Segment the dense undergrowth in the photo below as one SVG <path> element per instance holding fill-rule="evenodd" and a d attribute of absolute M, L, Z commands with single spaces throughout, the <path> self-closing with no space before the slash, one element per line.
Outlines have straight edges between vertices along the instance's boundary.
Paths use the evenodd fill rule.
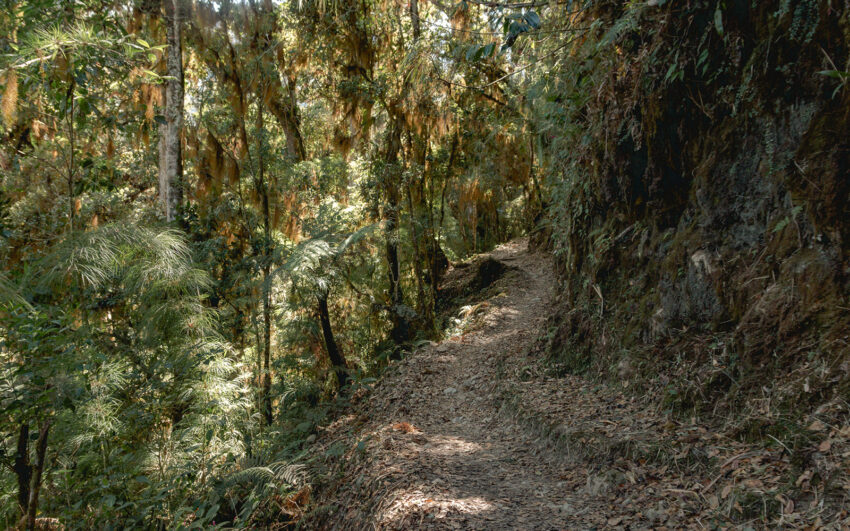
<path fill-rule="evenodd" d="M 513 107 L 492 93 L 454 88 L 491 82 L 515 61 L 489 45 L 487 55 L 463 28 L 498 28 L 488 9 L 398 2 L 138 1 L 131 2 L 7 0 L 0 11 L 0 301 L 0 527 L 54 527 L 95 529 L 249 527 L 290 521 L 304 502 L 301 450 L 318 425 L 328 422 L 393 360 L 445 326 L 436 306 L 438 283 L 450 260 L 457 260 L 521 233 L 532 215 L 526 205 L 538 186 L 530 179 L 531 150 Z"/>

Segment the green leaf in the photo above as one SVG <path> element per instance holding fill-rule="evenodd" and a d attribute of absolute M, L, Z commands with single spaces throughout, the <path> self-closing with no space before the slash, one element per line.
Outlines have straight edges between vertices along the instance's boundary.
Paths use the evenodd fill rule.
<path fill-rule="evenodd" d="M 475 62 L 479 61 L 484 53 L 485 47 L 477 45 L 473 45 L 467 50 L 466 57 L 467 61 L 471 62 Z"/>
<path fill-rule="evenodd" d="M 785 218 L 779 221 L 776 225 L 772 231 L 774 233 L 780 232 L 782 230 L 787 226 L 790 221 L 790 217 L 785 217 Z"/>
<path fill-rule="evenodd" d="M 330 446 L 328 450 L 325 451 L 325 455 L 332 457 L 339 457 L 345 454 L 347 448 L 345 444 L 340 442 L 336 442 Z"/>
<path fill-rule="evenodd" d="M 146 41 L 142 39 L 137 39 L 137 42 L 142 46 L 145 48 L 150 48 L 150 44 Z"/>
<path fill-rule="evenodd" d="M 724 36 L 724 30 L 721 7 L 720 9 L 719 5 L 715 11 L 714 17 L 715 27 L 718 34 L 722 37 Z"/>
<path fill-rule="evenodd" d="M 208 520 L 211 519 L 216 516 L 217 513 L 220 507 L 220 504 L 214 504 L 206 511 L 205 516 L 204 518 Z"/>
<path fill-rule="evenodd" d="M 665 76 L 665 81 L 669 81 L 669 80 L 674 78 L 676 76 L 674 76 L 676 69 L 678 65 L 674 62 L 674 63 L 670 65 L 667 72 Z"/>
<path fill-rule="evenodd" d="M 818 74 L 834 78 L 841 79 L 846 76 L 848 76 L 848 73 L 835 70 L 826 70 L 824 71 L 819 71 Z"/>

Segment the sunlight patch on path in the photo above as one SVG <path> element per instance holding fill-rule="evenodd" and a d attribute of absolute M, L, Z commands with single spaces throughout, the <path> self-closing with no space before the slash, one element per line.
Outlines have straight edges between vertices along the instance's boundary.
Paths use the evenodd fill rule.
<path fill-rule="evenodd" d="M 430 441 L 423 446 L 423 453 L 435 456 L 445 456 L 471 454 L 483 450 L 479 444 L 465 440 L 459 437 L 444 435 L 436 435 L 429 437 Z"/>
<path fill-rule="evenodd" d="M 393 502 L 378 518 L 379 525 L 396 527 L 405 523 L 409 524 L 422 525 L 425 519 L 440 520 L 451 514 L 475 516 L 494 511 L 496 507 L 490 502 L 479 496 L 473 496 L 462 498 L 451 498 L 444 495 L 428 493 L 423 487 L 408 491 L 398 492 L 392 496 Z"/>

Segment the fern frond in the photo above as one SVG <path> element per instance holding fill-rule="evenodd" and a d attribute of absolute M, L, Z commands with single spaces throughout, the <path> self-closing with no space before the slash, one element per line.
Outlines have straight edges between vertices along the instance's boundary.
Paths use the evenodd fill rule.
<path fill-rule="evenodd" d="M 19 288 L 1 273 L 0 274 L 0 306 L 9 306 L 13 307 L 18 306 L 22 306 L 29 310 L 32 310 L 32 306 L 24 299 Z"/>
<path fill-rule="evenodd" d="M 283 461 L 279 461 L 263 466 L 254 466 L 236 472 L 228 477 L 227 485 L 251 483 L 256 488 L 261 488 L 273 481 L 286 483 L 291 486 L 295 486 L 304 479 L 305 471 L 304 465 L 297 464 L 293 464 Z"/>

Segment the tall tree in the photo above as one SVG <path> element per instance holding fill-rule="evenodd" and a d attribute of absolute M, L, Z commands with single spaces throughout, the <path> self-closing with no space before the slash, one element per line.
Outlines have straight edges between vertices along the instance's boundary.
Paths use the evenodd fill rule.
<path fill-rule="evenodd" d="M 345 359 L 338 346 L 334 336 L 330 320 L 330 315 L 328 307 L 328 288 L 320 289 L 317 294 L 318 308 L 321 329 L 328 356 L 337 377 L 337 384 L 339 388 L 344 388 L 348 380 L 347 365 Z"/>
<path fill-rule="evenodd" d="M 265 134 L 264 111 L 266 95 L 266 85 L 262 81 L 257 96 L 257 109 L 256 128 L 258 136 L 256 181 L 256 190 L 261 200 L 263 230 L 262 281 L 263 346 L 262 379 L 262 409 L 267 424 L 271 424 L 273 417 L 271 390 L 272 381 L 271 368 L 271 320 L 272 304 L 270 275 L 273 246 L 269 189 L 266 174 L 265 148 L 264 144 Z"/>
<path fill-rule="evenodd" d="M 388 279 L 388 299 L 392 326 L 389 336 L 398 344 L 406 342 L 410 337 L 410 322 L 404 303 L 404 295 L 401 280 L 401 271 L 399 255 L 399 224 L 401 203 L 400 198 L 399 183 L 401 176 L 401 172 L 398 159 L 398 153 L 401 147 L 401 136 L 403 124 L 403 117 L 399 114 L 391 115 L 391 122 L 388 127 L 385 143 L 384 165 L 382 178 L 384 185 L 384 217 L 385 243 Z"/>
<path fill-rule="evenodd" d="M 166 69 L 167 77 L 165 89 L 165 122 L 161 132 L 165 132 L 160 144 L 159 195 L 165 213 L 166 221 L 171 222 L 178 219 L 182 207 L 184 187 L 182 149 L 182 138 L 184 114 L 184 83 L 182 49 L 182 19 L 184 7 L 179 0 L 162 0 L 166 30 Z"/>

